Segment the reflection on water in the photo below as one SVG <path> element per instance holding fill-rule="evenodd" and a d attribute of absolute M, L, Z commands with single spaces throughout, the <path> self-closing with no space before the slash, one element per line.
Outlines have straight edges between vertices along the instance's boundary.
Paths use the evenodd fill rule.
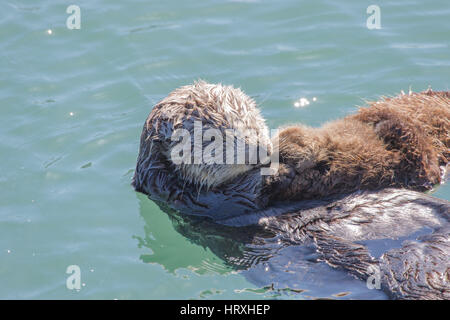
<path fill-rule="evenodd" d="M 141 254 L 140 259 L 145 263 L 155 263 L 159 264 L 163 261 L 163 267 L 169 272 L 174 273 L 177 269 L 184 268 L 188 268 L 199 274 L 203 274 L 211 271 L 223 274 L 232 270 L 206 246 L 199 246 L 194 237 L 188 241 L 182 241 L 184 233 L 176 232 L 184 226 L 175 219 L 166 219 L 168 217 L 152 210 L 153 206 L 150 200 L 139 194 L 140 213 L 145 222 L 145 237 L 135 236 L 133 237 L 138 240 L 138 246 L 149 248 L 151 253 Z"/>
<path fill-rule="evenodd" d="M 164 216 L 151 209 L 153 203 L 143 195 L 139 195 L 140 213 L 145 222 L 145 237 L 134 236 L 138 241 L 138 246 L 148 248 L 151 253 L 141 255 L 140 259 L 145 263 L 153 263 L 162 264 L 165 269 L 172 273 L 181 268 L 187 268 L 201 274 L 212 272 L 222 274 L 238 272 L 259 289 L 242 289 L 250 291 L 263 293 L 272 298 L 280 296 L 296 298 L 342 298 L 365 299 L 386 299 L 385 294 L 378 290 L 369 290 L 365 282 L 355 278 L 343 271 L 332 268 L 320 260 L 313 243 L 295 245 L 258 226 L 236 227 L 226 226 L 193 216 L 182 215 L 159 203 L 160 209 L 168 215 Z M 180 237 L 187 238 L 189 242 L 180 241 Z M 172 224 L 171 228 L 166 224 Z"/>
<path fill-rule="evenodd" d="M 424 235 L 430 234 L 434 231 L 431 227 L 425 226 L 414 232 L 406 236 L 399 237 L 395 239 L 379 239 L 367 241 L 363 241 L 357 242 L 366 246 L 373 257 L 378 258 L 384 253 L 388 250 L 394 248 L 401 248 L 404 241 L 409 240 L 414 240 Z"/>

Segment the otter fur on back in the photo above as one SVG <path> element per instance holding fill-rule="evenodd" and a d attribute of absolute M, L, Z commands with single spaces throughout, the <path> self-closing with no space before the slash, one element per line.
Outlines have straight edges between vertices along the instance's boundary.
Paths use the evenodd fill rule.
<path fill-rule="evenodd" d="M 320 128 L 301 126 L 286 127 L 279 134 L 280 160 L 284 165 L 281 180 L 284 187 L 281 192 L 275 192 L 272 196 L 279 199 L 297 199 L 318 198 L 334 194 L 348 193 L 361 189 L 378 189 L 384 187 L 401 187 L 419 190 L 425 190 L 440 182 L 442 175 L 440 167 L 445 168 L 449 160 L 450 136 L 450 96 L 448 92 L 434 92 L 430 90 L 423 93 L 413 93 L 392 98 L 386 98 L 360 109 L 358 113 L 326 124 Z"/>

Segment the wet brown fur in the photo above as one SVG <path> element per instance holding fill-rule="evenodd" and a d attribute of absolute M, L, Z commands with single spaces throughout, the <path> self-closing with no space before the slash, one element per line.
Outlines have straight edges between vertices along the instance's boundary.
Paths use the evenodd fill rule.
<path fill-rule="evenodd" d="M 450 135 L 450 92 L 434 92 L 429 90 L 422 93 L 413 93 L 370 103 L 368 107 L 360 108 L 357 113 L 317 128 L 302 126 L 287 127 L 279 133 L 280 165 L 279 176 L 269 177 L 268 184 L 274 183 L 272 198 L 276 200 L 317 198 L 335 194 L 349 193 L 361 189 L 377 189 L 385 187 L 402 187 L 418 190 L 425 190 L 441 181 L 441 166 L 445 167 L 449 161 Z"/>

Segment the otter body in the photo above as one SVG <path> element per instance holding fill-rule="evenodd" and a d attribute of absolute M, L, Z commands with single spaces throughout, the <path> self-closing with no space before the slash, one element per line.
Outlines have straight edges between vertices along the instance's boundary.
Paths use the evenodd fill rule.
<path fill-rule="evenodd" d="M 434 185 L 441 182 L 441 168 L 448 164 L 450 145 L 450 94 L 443 92 L 429 92 L 403 95 L 373 103 L 369 107 L 360 109 L 358 113 L 327 124 L 320 128 L 297 126 L 285 128 L 280 134 L 280 161 L 285 165 L 286 187 L 276 195 L 278 199 L 307 199 L 351 192 L 358 190 L 373 190 L 385 187 L 401 187 L 423 191 L 429 189 Z"/>
<path fill-rule="evenodd" d="M 373 267 L 379 268 L 382 290 L 393 298 L 430 299 L 450 299 L 450 205 L 448 201 L 437 199 L 415 191 L 428 189 L 443 179 L 439 167 L 445 167 L 449 160 L 450 136 L 450 93 L 429 91 L 383 99 L 359 110 L 356 114 L 326 124 L 319 129 L 300 125 L 283 128 L 271 143 L 268 137 L 268 130 L 253 101 L 240 90 L 224 86 L 198 82 L 193 85 L 179 88 L 155 106 L 144 125 L 136 169 L 132 184 L 136 190 L 149 196 L 166 212 L 208 217 L 212 224 L 211 230 L 204 230 L 205 238 L 212 239 L 208 232 L 219 234 L 223 232 L 241 239 L 239 227 L 251 225 L 270 230 L 277 239 L 286 239 L 286 244 L 314 245 L 322 261 L 335 268 L 340 268 L 365 281 L 373 274 Z M 252 129 L 253 134 L 243 139 L 249 146 L 261 141 L 273 155 L 279 150 L 279 167 L 273 175 L 261 175 L 261 169 L 272 165 L 265 163 L 224 164 L 176 163 L 170 156 L 176 148 L 172 136 L 177 129 L 183 128 L 193 135 L 196 121 L 203 123 L 202 133 L 211 128 L 224 132 L 228 129 Z M 405 237 L 423 229 L 431 231 L 413 241 L 403 243 L 401 248 L 387 248 L 382 256 L 373 256 L 361 242 Z M 261 242 L 257 235 L 246 234 L 252 246 Z M 236 228 L 223 228 L 224 224 Z M 232 147 L 236 149 L 236 139 Z"/>

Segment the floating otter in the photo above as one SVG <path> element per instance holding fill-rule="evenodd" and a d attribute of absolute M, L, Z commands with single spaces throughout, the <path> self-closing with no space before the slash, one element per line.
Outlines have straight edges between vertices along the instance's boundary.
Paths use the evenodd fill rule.
<path fill-rule="evenodd" d="M 362 279 L 370 277 L 370 265 L 379 267 L 383 289 L 393 298 L 450 298 L 449 278 L 450 270 L 450 206 L 448 202 L 401 188 L 423 191 L 442 180 L 441 168 L 445 168 L 449 160 L 450 136 L 450 93 L 429 91 L 384 99 L 360 110 L 355 114 L 316 129 L 303 126 L 288 127 L 281 130 L 273 143 L 269 140 L 268 130 L 254 102 L 240 90 L 227 86 L 209 84 L 200 81 L 192 85 L 179 88 L 155 106 L 144 125 L 133 185 L 137 191 L 144 193 L 164 206 L 189 214 L 209 217 L 216 223 L 238 226 L 253 224 L 262 226 L 297 242 L 313 241 L 323 260 L 332 266 L 343 268 Z M 279 153 L 279 168 L 273 175 L 261 175 L 261 169 L 268 167 L 269 163 L 199 163 L 189 156 L 186 163 L 175 163 L 171 157 L 179 142 L 171 138 L 178 129 L 184 129 L 194 136 L 196 121 L 201 123 L 201 135 L 209 129 L 218 129 L 226 136 L 226 129 L 251 132 L 241 138 L 233 138 L 228 146 L 237 151 L 240 139 L 244 142 L 246 157 L 251 146 L 264 147 L 269 154 Z M 388 250 L 377 260 L 358 241 L 402 237 L 425 226 L 432 227 L 433 233 L 398 249 Z M 189 142 L 190 150 L 197 148 L 194 139 Z M 201 150 L 209 144 L 201 142 Z"/>

